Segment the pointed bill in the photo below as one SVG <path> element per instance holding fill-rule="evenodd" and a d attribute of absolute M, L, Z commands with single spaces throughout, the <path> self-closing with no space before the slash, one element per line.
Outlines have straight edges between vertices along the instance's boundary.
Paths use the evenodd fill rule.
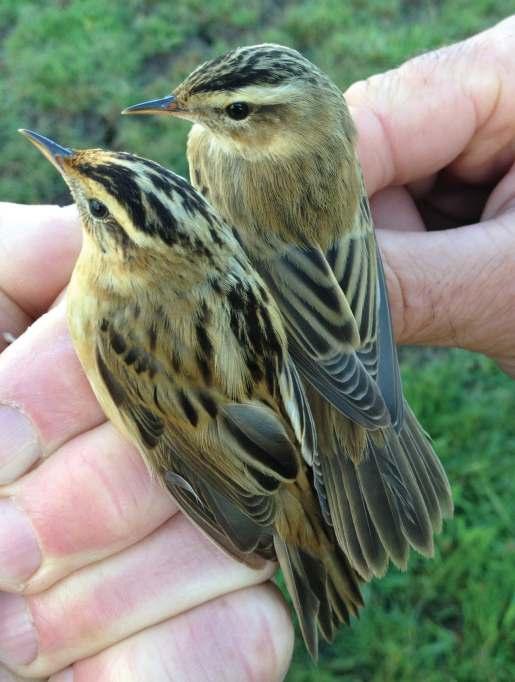
<path fill-rule="evenodd" d="M 176 111 L 178 107 L 175 95 L 170 95 L 162 98 L 145 101 L 128 107 L 122 111 L 122 115 L 137 114 L 164 114 Z"/>
<path fill-rule="evenodd" d="M 38 150 L 61 172 L 62 171 L 61 158 L 72 157 L 75 152 L 71 149 L 63 147 L 52 140 L 36 132 L 25 129 L 19 129 L 18 132 L 31 141 Z"/>

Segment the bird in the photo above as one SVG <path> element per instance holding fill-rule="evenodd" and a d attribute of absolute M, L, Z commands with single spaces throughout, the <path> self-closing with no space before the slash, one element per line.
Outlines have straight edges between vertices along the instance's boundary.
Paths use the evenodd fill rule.
<path fill-rule="evenodd" d="M 342 91 L 323 71 L 294 49 L 273 43 L 236 48 L 197 67 L 167 96 L 127 107 L 122 114 L 162 114 L 191 121 L 187 150 L 191 181 L 224 219 L 237 226 L 242 244 L 252 263 L 268 285 L 284 318 L 291 355 L 302 377 L 318 432 L 317 460 L 318 488 L 325 520 L 334 528 L 335 536 L 361 578 L 367 581 L 385 574 L 390 561 L 405 571 L 411 547 L 426 556 L 434 556 L 434 534 L 441 531 L 443 519 L 454 515 L 450 483 L 429 439 L 404 397 L 392 327 L 385 276 L 376 241 L 370 207 L 356 149 L 356 131 Z"/>
<path fill-rule="evenodd" d="M 309 652 L 317 658 L 318 632 L 331 641 L 337 628 L 361 608 L 360 578 L 337 543 L 332 526 L 326 524 L 318 494 L 317 443 L 312 414 L 295 365 L 290 356 L 283 318 L 265 282 L 252 266 L 241 245 L 237 230 L 222 219 L 188 181 L 150 160 L 124 152 L 66 148 L 35 131 L 20 130 L 57 169 L 69 186 L 79 212 L 84 239 L 67 291 L 67 320 L 75 350 L 106 417 L 138 448 L 153 475 L 169 489 L 186 515 L 226 552 L 253 567 L 267 560 L 279 561 Z"/>

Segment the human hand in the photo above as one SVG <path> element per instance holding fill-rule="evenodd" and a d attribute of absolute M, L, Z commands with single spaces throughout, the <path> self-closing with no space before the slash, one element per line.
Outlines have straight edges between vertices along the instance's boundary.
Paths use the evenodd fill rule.
<path fill-rule="evenodd" d="M 400 343 L 462 347 L 491 356 L 508 373 L 515 377 L 515 90 L 512 79 L 515 68 L 515 16 L 459 44 L 417 57 L 399 68 L 355 84 L 345 93 L 358 127 L 360 153 L 376 226 L 386 228 L 377 234 L 384 259 L 396 336 Z"/>
<path fill-rule="evenodd" d="M 46 312 L 68 281 L 79 248 L 80 230 L 74 208 L 34 207 L 0 204 L 0 330 L 18 338 L 0 354 L 0 527 L 0 649 L 0 681 L 50 678 L 52 682 L 129 680 L 281 680 L 286 672 L 292 650 L 292 630 L 288 613 L 277 590 L 268 582 L 273 566 L 254 571 L 225 556 L 184 518 L 167 492 L 150 478 L 141 458 L 105 420 L 75 356 L 65 323 L 64 301 Z"/>
<path fill-rule="evenodd" d="M 3 423 L 0 468 L 0 494 L 0 644 L 0 657 L 24 679 L 46 676 L 73 664 L 74 679 L 168 679 L 202 675 L 202 679 L 244 679 L 253 674 L 259 679 L 282 679 L 291 653 L 291 627 L 282 603 L 270 586 L 260 584 L 270 576 L 271 568 L 256 573 L 231 561 L 203 539 L 177 511 L 169 495 L 150 480 L 138 455 L 105 423 L 73 353 L 65 326 L 62 305 L 42 316 L 67 281 L 78 249 L 79 232 L 72 209 L 4 206 L 0 223 L 0 330 L 21 337 L 0 356 L 0 402 L 19 405 L 36 426 L 38 442 Z M 401 68 L 352 86 L 347 94 L 360 131 L 360 152 L 378 226 L 388 228 L 380 233 L 397 335 L 400 342 L 463 346 L 490 355 L 515 376 L 515 352 L 512 347 L 515 328 L 513 267 L 515 255 L 514 91 L 509 89 L 515 21 L 510 19 L 464 43 L 412 60 Z M 8 498 L 29 517 L 17 518 Z M 447 227 L 443 232 L 425 232 L 427 227 Z M 24 630 L 25 614 L 35 626 Z M 71 679 L 59 672 L 53 682 Z M 38 321 L 22 335 L 29 322 Z"/>

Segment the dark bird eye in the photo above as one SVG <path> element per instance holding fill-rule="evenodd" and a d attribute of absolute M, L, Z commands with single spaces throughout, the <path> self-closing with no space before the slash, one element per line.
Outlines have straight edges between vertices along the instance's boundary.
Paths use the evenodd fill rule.
<path fill-rule="evenodd" d="M 89 209 L 92 216 L 99 219 L 105 218 L 109 214 L 107 207 L 101 202 L 95 199 L 91 199 L 93 200 L 89 200 Z"/>
<path fill-rule="evenodd" d="M 230 118 L 236 120 L 240 120 L 244 119 L 248 116 L 249 112 L 249 106 L 244 102 L 235 102 L 227 106 L 226 111 Z"/>

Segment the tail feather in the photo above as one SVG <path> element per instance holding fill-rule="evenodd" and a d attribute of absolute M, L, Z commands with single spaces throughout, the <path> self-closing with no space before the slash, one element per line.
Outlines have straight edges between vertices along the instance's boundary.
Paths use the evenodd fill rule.
<path fill-rule="evenodd" d="M 327 551 L 323 558 L 329 580 L 350 615 L 357 616 L 359 610 L 364 604 L 359 585 L 360 580 L 356 573 L 350 564 L 348 558 L 335 542 L 330 551 Z"/>
<path fill-rule="evenodd" d="M 345 603 L 341 598 L 332 580 L 328 580 L 328 593 L 332 606 L 332 623 L 333 631 L 332 635 L 334 636 L 334 632 L 341 623 L 350 624 L 350 613 Z M 327 641 L 331 641 L 333 637 L 326 637 Z"/>
<path fill-rule="evenodd" d="M 332 640 L 334 633 L 333 613 L 327 587 L 327 571 L 322 561 L 297 548 L 296 553 L 299 561 L 298 565 L 300 571 L 304 572 L 311 588 L 319 601 L 319 608 L 317 620 L 318 626 L 325 639 Z"/>
<path fill-rule="evenodd" d="M 318 635 L 317 624 L 320 605 L 320 601 L 309 584 L 307 577 L 300 564 L 296 548 L 288 545 L 276 534 L 273 539 L 277 558 L 283 573 L 284 579 L 299 621 L 300 628 L 306 647 L 313 659 L 317 659 L 318 653 Z"/>
<path fill-rule="evenodd" d="M 332 465 L 338 468 L 339 472 L 334 471 L 338 478 L 336 485 L 340 486 L 347 498 L 350 511 L 350 519 L 342 517 L 343 508 L 338 510 L 338 515 L 334 515 L 335 529 L 340 532 L 351 522 L 354 526 L 367 567 L 375 575 L 384 575 L 388 562 L 388 556 L 376 525 L 371 515 L 371 510 L 366 500 L 362 486 L 358 478 L 356 467 L 348 458 L 338 461 L 332 458 Z"/>
<path fill-rule="evenodd" d="M 364 580 L 370 580 L 373 575 L 370 569 L 369 561 L 365 556 L 362 547 L 362 542 L 358 536 L 356 528 L 360 526 L 371 527 L 371 524 L 363 521 L 359 524 L 355 523 L 353 518 L 349 500 L 343 485 L 336 485 L 340 477 L 335 473 L 326 477 L 326 492 L 336 502 L 336 506 L 339 511 L 338 515 L 333 514 L 333 526 L 337 541 L 339 545 L 351 559 L 353 565 Z M 386 566 L 387 560 L 386 553 L 383 548 L 382 556 L 376 558 L 377 563 L 381 566 Z M 363 514 L 367 513 L 366 506 L 361 504 Z M 382 544 L 375 548 L 381 550 Z"/>
<path fill-rule="evenodd" d="M 349 623 L 350 615 L 356 615 L 363 602 L 359 589 L 358 576 L 350 565 L 345 555 L 336 543 L 330 547 L 329 540 L 321 558 L 317 558 L 295 546 L 286 542 L 275 533 L 274 544 L 278 560 L 299 621 L 300 628 L 307 648 L 312 658 L 316 660 L 318 655 L 318 629 L 326 641 L 332 641 L 336 630 L 341 623 Z"/>
<path fill-rule="evenodd" d="M 413 455 L 415 451 L 423 461 L 437 497 L 442 517 L 445 518 L 452 518 L 454 511 L 454 506 L 452 496 L 452 491 L 448 479 L 442 464 L 432 447 L 430 438 L 426 432 L 421 427 L 411 409 L 406 404 L 405 411 L 406 418 L 405 421 L 406 425 L 405 432 L 411 438 L 412 448 L 407 448 Z"/>
<path fill-rule="evenodd" d="M 344 417 L 324 410 L 319 401 L 314 401 L 319 429 L 320 464 L 331 520 L 338 543 L 348 555 L 352 565 L 364 580 L 385 574 L 389 560 L 402 569 L 406 568 L 410 546 L 426 556 L 432 556 L 434 549 L 433 535 L 441 530 L 442 518 L 452 515 L 453 510 L 451 490 L 444 470 L 432 448 L 430 441 L 406 403 L 404 410 L 404 421 L 399 433 L 390 428 L 366 433 L 366 447 L 360 460 L 356 458 L 353 445 L 347 446 L 351 432 Z M 321 424 L 327 425 L 326 429 L 320 428 Z"/>

